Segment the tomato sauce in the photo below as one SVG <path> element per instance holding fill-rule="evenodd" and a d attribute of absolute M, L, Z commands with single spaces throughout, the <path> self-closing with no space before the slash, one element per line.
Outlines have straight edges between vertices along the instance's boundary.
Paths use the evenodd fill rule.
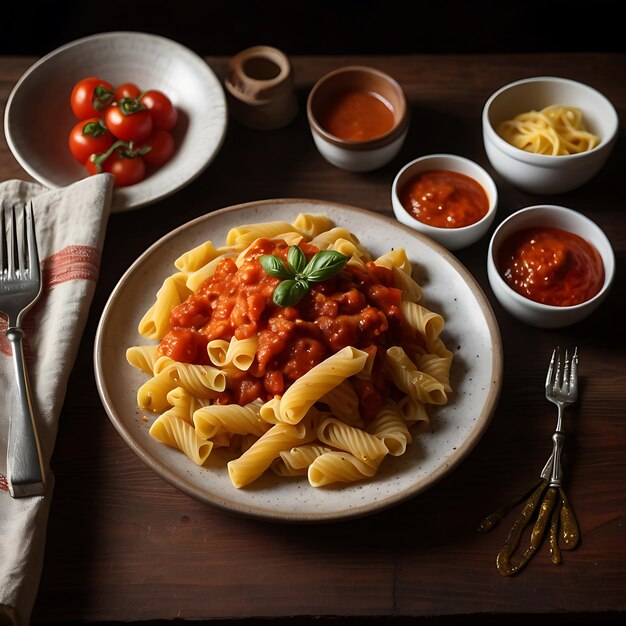
<path fill-rule="evenodd" d="M 587 301 L 599 292 L 604 282 L 604 268 L 600 254 L 592 245 L 576 234 L 556 228 L 538 228 L 524 229 L 515 233 L 504 242 L 496 259 L 498 270 L 509 286 L 520 294 L 536 302 L 556 306 L 571 306 Z"/>
<path fill-rule="evenodd" d="M 470 225 L 478 221 L 487 214 L 489 206 L 489 200 L 483 187 L 476 181 L 470 177 L 457 172 L 444 170 L 431 170 L 419 174 L 408 181 L 399 191 L 400 201 L 409 214 L 418 220 L 433 227 L 446 228 L 458 228 Z"/>
<path fill-rule="evenodd" d="M 347 266 L 329 280 L 314 284 L 296 306 L 280 307 L 273 303 L 272 296 L 279 279 L 267 275 L 257 259 L 264 254 L 275 254 L 287 260 L 288 244 L 260 238 L 248 252 L 239 268 L 232 259 L 224 259 L 218 264 L 215 274 L 209 278 L 184 302 L 172 309 L 170 320 L 171 331 L 163 338 L 159 348 L 161 353 L 181 362 L 210 364 L 206 346 L 211 339 L 242 339 L 256 335 L 258 339 L 258 348 L 252 365 L 247 372 L 229 372 L 229 388 L 219 397 L 218 402 L 245 404 L 258 398 L 265 401 L 282 394 L 292 383 L 329 356 L 350 345 L 375 355 L 371 380 L 359 380 L 360 412 L 365 419 L 373 417 L 382 405 L 383 398 L 391 393 L 384 375 L 382 350 L 393 345 L 407 345 L 418 340 L 400 313 L 401 292 L 393 286 L 393 274 L 389 269 L 369 263 L 363 269 Z M 304 241 L 300 246 L 308 260 L 319 250 Z"/>
<path fill-rule="evenodd" d="M 339 92 L 320 114 L 318 120 L 323 129 L 332 135 L 341 139 L 352 141 L 365 141 L 379 138 L 393 128 L 394 122 L 394 114 L 392 106 L 378 94 L 363 90 L 350 89 Z"/>

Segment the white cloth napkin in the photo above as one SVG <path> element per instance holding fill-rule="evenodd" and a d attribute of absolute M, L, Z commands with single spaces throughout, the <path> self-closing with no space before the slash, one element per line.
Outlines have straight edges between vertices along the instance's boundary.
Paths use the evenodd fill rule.
<path fill-rule="evenodd" d="M 0 625 L 24 626 L 29 623 L 38 588 L 42 567 L 49 509 L 54 483 L 49 467 L 57 432 L 58 420 L 64 401 L 68 379 L 73 366 L 95 288 L 105 232 L 111 206 L 113 178 L 110 174 L 101 174 L 84 179 L 65 188 L 51 190 L 34 183 L 12 180 L 0 183 L 0 204 L 3 209 L 21 205 L 32 200 L 42 269 L 43 291 L 39 301 L 24 318 L 23 327 L 25 331 L 24 350 L 38 423 L 48 481 L 46 495 L 14 499 L 8 492 L 6 460 L 8 438 L 10 390 L 14 385 L 13 368 L 10 345 L 4 334 L 7 325 L 5 316 L 0 316 Z"/>

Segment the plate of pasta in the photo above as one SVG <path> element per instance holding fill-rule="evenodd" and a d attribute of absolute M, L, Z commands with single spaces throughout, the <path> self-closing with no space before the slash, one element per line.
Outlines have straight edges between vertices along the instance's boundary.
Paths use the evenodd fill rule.
<path fill-rule="evenodd" d="M 297 522 L 319 522 L 366 515 L 393 506 L 426 490 L 451 471 L 471 452 L 488 426 L 499 399 L 502 371 L 502 346 L 495 316 L 480 286 L 462 264 L 442 246 L 381 214 L 321 200 L 275 199 L 228 207 L 188 222 L 156 242 L 131 265 L 111 294 L 98 325 L 94 350 L 95 375 L 101 400 L 115 428 L 134 452 L 165 480 L 200 501 L 231 511 L 267 519 Z"/>

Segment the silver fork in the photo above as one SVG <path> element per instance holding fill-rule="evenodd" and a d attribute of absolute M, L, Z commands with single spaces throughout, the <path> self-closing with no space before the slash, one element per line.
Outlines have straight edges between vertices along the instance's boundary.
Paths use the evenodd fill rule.
<path fill-rule="evenodd" d="M 516 496 L 482 521 L 478 528 L 482 533 L 490 530 L 515 506 L 525 501 L 523 508 L 511 529 L 504 545 L 496 557 L 496 566 L 501 574 L 507 576 L 517 573 L 524 567 L 539 548 L 548 527 L 550 528 L 549 537 L 552 563 L 561 563 L 561 549 L 572 550 L 579 544 L 580 533 L 576 517 L 562 485 L 561 457 L 564 441 L 562 426 L 563 409 L 577 401 L 578 392 L 577 372 L 578 364 L 578 351 L 576 347 L 570 359 L 567 349 L 563 361 L 561 355 L 561 350 L 557 347 L 552 353 L 545 384 L 545 393 L 547 399 L 557 405 L 558 413 L 556 429 L 552 437 L 553 450 L 540 475 L 540 481 L 535 486 Z M 530 536 L 530 545 L 516 562 L 512 561 L 513 553 L 517 550 L 524 530 L 531 521 L 536 511 L 538 511 L 536 520 Z"/>
<path fill-rule="evenodd" d="M 22 341 L 24 334 L 21 324 L 24 315 L 38 299 L 41 293 L 41 279 L 32 203 L 22 209 L 22 227 L 19 236 L 15 208 L 13 208 L 7 230 L 4 211 L 1 216 L 0 247 L 0 310 L 8 316 L 7 337 L 12 345 L 14 368 L 17 392 L 17 402 L 10 418 L 8 449 L 7 453 L 8 481 L 11 495 L 15 498 L 44 494 L 45 488 L 45 475 L 36 419 L 34 414 L 30 386 L 25 364 Z"/>
<path fill-rule="evenodd" d="M 551 469 L 549 480 L 549 487 L 562 487 L 562 474 L 561 457 L 565 438 L 562 428 L 562 417 L 564 408 L 576 402 L 578 395 L 578 378 L 577 374 L 578 362 L 578 350 L 575 346 L 571 359 L 566 349 L 564 360 L 562 360 L 560 346 L 553 351 L 546 378 L 545 389 L 546 398 L 557 406 L 557 427 L 552 437 L 553 447 Z"/>

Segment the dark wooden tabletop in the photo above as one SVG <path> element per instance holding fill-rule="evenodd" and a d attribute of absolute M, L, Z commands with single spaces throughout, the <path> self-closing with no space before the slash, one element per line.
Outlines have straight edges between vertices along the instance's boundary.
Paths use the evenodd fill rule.
<path fill-rule="evenodd" d="M 68 389 L 52 463 L 56 483 L 49 521 L 44 568 L 33 623 L 122 622 L 165 623 L 169 620 L 218 620 L 275 618 L 275 623 L 307 623 L 315 617 L 350 622 L 366 617 L 415 623 L 526 623 L 531 615 L 534 623 L 623 622 L 626 618 L 626 357 L 623 328 L 626 249 L 624 166 L 626 159 L 626 53 L 450 56 L 293 57 L 300 109 L 294 123 L 277 131 L 254 131 L 231 120 L 224 145 L 214 162 L 199 178 L 173 196 L 150 207 L 110 216 L 97 289 Z M 499 404 L 486 434 L 460 466 L 428 491 L 392 509 L 363 518 L 319 525 L 283 524 L 244 517 L 195 501 L 160 478 L 128 448 L 104 412 L 94 381 L 92 358 L 94 335 L 105 302 L 119 278 L 141 252 L 172 229 L 200 215 L 230 205 L 270 198 L 320 198 L 391 215 L 390 187 L 397 170 L 409 160 L 431 152 L 461 153 L 493 171 L 483 150 L 480 119 L 483 103 L 495 89 L 512 80 L 535 75 L 560 75 L 594 85 L 613 102 L 622 121 L 619 140 L 607 165 L 594 179 L 576 191 L 553 197 L 535 196 L 516 190 L 494 174 L 501 195 L 497 222 L 521 207 L 548 201 L 585 213 L 605 230 L 617 255 L 617 278 L 609 298 L 588 320 L 561 330 L 538 330 L 512 319 L 495 301 L 486 277 L 487 238 L 455 255 L 475 276 L 491 302 L 500 327 L 504 351 L 504 381 Z M 502 501 L 534 481 L 550 450 L 556 412 L 542 394 L 548 355 L 556 345 L 579 345 L 582 388 L 579 402 L 566 414 L 566 488 L 579 520 L 583 542 L 557 566 L 551 563 L 546 544 L 517 577 L 502 577 L 495 568 L 495 558 L 518 511 L 486 535 L 476 531 L 477 523 Z M 352 63 L 372 65 L 392 74 L 405 89 L 411 108 L 411 129 L 401 152 L 389 165 L 368 174 L 351 174 L 326 163 L 315 148 L 306 123 L 305 102 L 310 87 L 325 72 Z M 4 105 L 12 88 L 34 57 L 0 57 L 0 104 Z M 0 179 L 29 179 L 0 138 Z M 207 62 L 222 79 L 228 59 L 208 57 Z"/>

